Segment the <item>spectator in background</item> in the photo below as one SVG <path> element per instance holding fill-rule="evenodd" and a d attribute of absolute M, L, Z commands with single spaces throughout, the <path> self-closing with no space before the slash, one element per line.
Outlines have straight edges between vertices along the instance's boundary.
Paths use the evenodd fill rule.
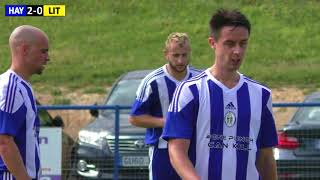
<path fill-rule="evenodd" d="M 168 143 L 170 159 L 173 166 L 182 179 L 191 180 L 256 180 L 260 178 L 264 180 L 277 180 L 276 165 L 273 155 L 273 147 L 277 145 L 277 135 L 272 110 L 271 90 L 238 72 L 243 61 L 249 40 L 251 26 L 249 20 L 240 12 L 236 10 L 225 10 L 221 9 L 214 14 L 210 21 L 211 34 L 208 39 L 210 47 L 214 50 L 215 61 L 212 66 L 198 76 L 180 84 L 175 93 L 168 111 L 167 119 L 163 134 L 163 138 L 169 141 Z"/>
<path fill-rule="evenodd" d="M 139 127 L 147 128 L 146 132 L 145 143 L 151 145 L 149 152 L 150 162 L 149 169 L 150 175 L 149 173 L 150 180 L 171 180 L 180 179 L 172 167 L 170 163 L 167 147 L 167 142 L 161 138 L 162 130 L 165 123 L 165 119 L 169 105 L 176 87 L 181 82 L 199 73 L 199 71 L 194 69 L 188 65 L 190 60 L 191 47 L 190 46 L 189 39 L 186 33 L 180 33 L 176 32 L 169 35 L 165 43 L 164 55 L 167 61 L 167 64 L 152 72 L 143 79 L 137 91 L 136 99 L 132 109 L 131 115 L 129 119 L 130 123 Z"/>
<path fill-rule="evenodd" d="M 10 180 L 14 179 L 19 180 L 25 180 L 38 179 L 40 174 L 39 145 L 38 139 L 39 137 L 39 121 L 34 94 L 29 80 L 33 74 L 41 74 L 49 60 L 48 51 L 48 37 L 43 31 L 35 27 L 28 25 L 23 25 L 14 29 L 10 36 L 9 41 L 11 52 L 11 67 L 4 73 L 0 75 L 0 150 L 0 180 Z"/>

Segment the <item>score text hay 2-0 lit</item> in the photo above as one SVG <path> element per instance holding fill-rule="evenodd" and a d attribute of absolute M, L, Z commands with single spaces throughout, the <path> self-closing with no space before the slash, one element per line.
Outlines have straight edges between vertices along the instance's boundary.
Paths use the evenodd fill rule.
<path fill-rule="evenodd" d="M 8 16 L 54 16 L 58 17 L 65 16 L 66 12 L 66 10 L 65 5 L 5 5 L 5 15 Z"/>

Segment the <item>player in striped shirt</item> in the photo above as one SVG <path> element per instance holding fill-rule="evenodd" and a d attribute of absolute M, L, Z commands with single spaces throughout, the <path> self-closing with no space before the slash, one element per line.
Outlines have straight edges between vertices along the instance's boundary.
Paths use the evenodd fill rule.
<path fill-rule="evenodd" d="M 182 83 L 176 90 L 167 115 L 167 119 L 163 134 L 163 138 L 169 141 L 169 154 L 173 166 L 182 179 L 203 180 L 257 180 L 262 179 L 273 180 L 277 178 L 275 161 L 273 155 L 273 147 L 277 145 L 277 135 L 272 110 L 271 90 L 238 72 L 246 51 L 250 33 L 250 24 L 246 17 L 240 12 L 235 10 L 226 10 L 220 9 L 213 15 L 210 22 L 211 32 L 208 43 L 215 52 L 215 61 L 213 65 L 201 74 Z"/>
<path fill-rule="evenodd" d="M 152 72 L 143 79 L 137 91 L 136 101 L 133 105 L 131 114 L 129 121 L 136 126 L 147 128 L 145 139 L 146 144 L 151 145 L 149 152 L 150 159 L 149 174 L 150 180 L 162 180 L 169 179 L 171 180 L 180 179 L 170 164 L 167 147 L 167 142 L 161 138 L 162 131 L 165 121 L 166 114 L 174 92 L 177 86 L 181 81 L 186 80 L 195 75 L 200 73 L 200 71 L 194 69 L 188 65 L 190 58 L 191 48 L 189 43 L 189 39 L 186 33 L 173 33 L 169 35 L 165 44 L 164 54 L 168 63 L 156 70 Z"/>
<path fill-rule="evenodd" d="M 49 59 L 48 54 L 48 37 L 43 31 L 35 27 L 27 25 L 23 25 L 16 28 L 11 34 L 9 39 L 9 43 L 11 51 L 11 68 L 4 73 L 0 75 L 0 156 L 0 180 L 25 180 L 38 179 L 40 174 L 40 167 L 39 144 L 38 140 L 39 136 L 39 121 L 34 94 L 29 80 L 33 74 L 41 74 L 45 66 Z"/>

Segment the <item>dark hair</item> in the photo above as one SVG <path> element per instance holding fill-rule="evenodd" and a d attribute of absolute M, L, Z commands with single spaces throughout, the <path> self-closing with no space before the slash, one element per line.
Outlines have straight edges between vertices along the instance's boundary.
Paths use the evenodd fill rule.
<path fill-rule="evenodd" d="M 244 14 L 243 14 L 238 10 L 233 10 L 219 9 L 218 11 L 214 13 L 210 21 L 210 25 L 211 35 L 216 39 L 220 38 L 219 37 L 220 30 L 225 26 L 234 26 L 236 27 L 241 26 L 246 28 L 250 35 L 251 26 L 249 21 Z"/>

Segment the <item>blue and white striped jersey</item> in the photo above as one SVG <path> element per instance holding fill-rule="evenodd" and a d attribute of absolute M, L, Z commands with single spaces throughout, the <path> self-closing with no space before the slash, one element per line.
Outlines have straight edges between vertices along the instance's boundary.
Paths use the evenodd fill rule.
<path fill-rule="evenodd" d="M 39 144 L 38 140 L 39 136 L 39 128 L 40 124 L 39 119 L 37 114 L 36 103 L 32 89 L 31 85 L 20 77 L 14 72 L 11 70 L 7 70 L 6 72 L 0 75 L 0 134 L 4 134 L 12 136 L 19 150 L 24 163 L 28 173 L 30 177 L 35 178 L 39 177 L 40 160 L 39 159 Z M 7 168 L 2 159 L 0 157 L 0 171 L 7 171 Z"/>
<path fill-rule="evenodd" d="M 147 75 L 142 81 L 137 91 L 136 98 L 132 108 L 131 115 L 134 116 L 140 115 L 147 114 L 157 117 L 166 117 L 169 105 L 172 99 L 175 90 L 177 86 L 182 81 L 178 81 L 167 72 L 166 65 L 165 65 Z M 146 144 L 150 144 L 154 145 L 157 144 L 160 137 L 162 133 L 162 128 L 147 128 L 146 132 L 146 136 L 145 138 Z M 187 74 L 184 80 L 186 80 L 200 73 L 201 71 L 195 69 L 189 66 L 187 68 Z"/>
<path fill-rule="evenodd" d="M 259 175 L 255 165 L 259 149 L 267 147 L 272 147 L 277 145 L 277 135 L 272 110 L 272 106 L 271 91 L 264 86 L 240 74 L 240 80 L 236 86 L 230 89 L 217 80 L 207 70 L 202 73 L 181 84 L 174 93 L 174 97 L 168 111 L 166 123 L 163 134 L 163 138 L 167 140 L 173 138 L 190 139 L 189 156 L 199 176 L 204 180 L 259 180 Z"/>

